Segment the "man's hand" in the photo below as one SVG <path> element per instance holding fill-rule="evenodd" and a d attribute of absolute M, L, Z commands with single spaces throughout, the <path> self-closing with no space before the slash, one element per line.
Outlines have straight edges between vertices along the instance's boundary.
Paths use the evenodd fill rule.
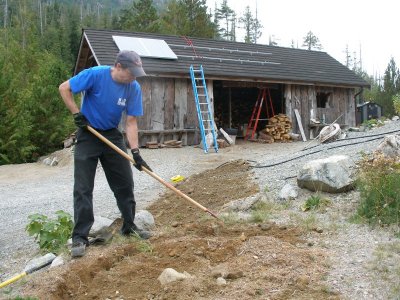
<path fill-rule="evenodd" d="M 149 171 L 153 171 L 152 170 L 142 158 L 141 156 L 138 148 L 136 148 L 131 150 L 132 155 L 135 162 L 134 166 L 140 171 L 142 171 L 142 166 L 149 170 Z"/>
<path fill-rule="evenodd" d="M 74 121 L 76 126 L 80 128 L 86 129 L 88 125 L 90 125 L 88 121 L 84 115 L 80 112 L 73 114 Z"/>

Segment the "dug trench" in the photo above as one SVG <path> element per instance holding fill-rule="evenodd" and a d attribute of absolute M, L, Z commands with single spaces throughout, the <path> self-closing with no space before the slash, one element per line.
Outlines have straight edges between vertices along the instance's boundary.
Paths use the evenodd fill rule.
<path fill-rule="evenodd" d="M 324 250 L 308 244 L 304 238 L 304 232 L 299 228 L 266 222 L 262 224 L 242 221 L 227 222 L 222 226 L 218 221 L 184 199 L 171 192 L 167 191 L 154 203 L 148 209 L 154 216 L 156 224 L 153 237 L 147 241 L 139 241 L 133 238 L 115 237 L 110 244 L 87 248 L 87 254 L 82 258 L 69 261 L 60 267 L 50 269 L 30 278 L 24 286 L 24 295 L 37 297 L 39 299 L 256 299 L 339 299 L 340 295 L 329 292 L 323 281 L 327 271 L 327 255 Z M 192 176 L 177 184 L 177 188 L 199 203 L 218 214 L 223 206 L 231 201 L 248 197 L 259 193 L 259 187 L 253 182 L 251 169 L 245 161 L 240 160 L 231 162 Z M 181 273 L 186 272 L 190 274 L 189 278 L 163 285 L 157 279 L 165 268 L 172 268 Z M 217 281 L 218 276 L 225 279 L 221 281 Z"/>

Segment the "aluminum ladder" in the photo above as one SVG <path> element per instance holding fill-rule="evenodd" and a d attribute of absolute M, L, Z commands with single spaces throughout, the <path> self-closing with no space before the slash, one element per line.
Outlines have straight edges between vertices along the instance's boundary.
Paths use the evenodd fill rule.
<path fill-rule="evenodd" d="M 218 146 L 217 139 L 216 128 L 211 110 L 210 103 L 207 90 L 206 83 L 204 76 L 204 71 L 202 65 L 195 69 L 192 64 L 190 67 L 190 73 L 195 100 L 200 130 L 202 138 L 203 148 L 204 152 L 207 153 L 210 147 L 207 141 L 207 137 L 211 132 L 215 152 L 218 152 Z"/>

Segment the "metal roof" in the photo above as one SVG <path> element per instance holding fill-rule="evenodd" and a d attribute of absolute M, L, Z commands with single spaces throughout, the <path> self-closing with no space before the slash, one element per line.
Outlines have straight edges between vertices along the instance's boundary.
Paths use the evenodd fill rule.
<path fill-rule="evenodd" d="M 324 85 L 354 87 L 370 87 L 367 82 L 325 52 L 273 46 L 226 41 L 146 33 L 142 33 L 113 30 L 104 30 L 84 29 L 81 42 L 80 56 L 85 52 L 81 50 L 83 45 L 89 46 L 91 54 L 96 61 L 96 65 L 112 65 L 119 50 L 113 40 L 112 36 L 138 37 L 164 40 L 179 58 L 177 60 L 143 57 L 142 60 L 144 69 L 148 76 L 169 77 L 189 77 L 189 68 L 191 64 L 196 65 L 202 64 L 207 79 L 216 79 L 269 82 L 287 83 L 307 85 Z M 87 63 L 82 57 L 78 57 L 75 71 L 76 73 L 87 67 Z"/>

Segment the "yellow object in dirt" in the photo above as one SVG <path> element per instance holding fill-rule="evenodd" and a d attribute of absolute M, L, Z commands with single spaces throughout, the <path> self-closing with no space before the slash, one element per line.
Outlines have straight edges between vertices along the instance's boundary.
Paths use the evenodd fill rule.
<path fill-rule="evenodd" d="M 174 176 L 170 178 L 171 180 L 172 181 L 176 183 L 181 181 L 184 180 L 184 177 L 180 175 L 175 175 L 177 176 Z"/>

